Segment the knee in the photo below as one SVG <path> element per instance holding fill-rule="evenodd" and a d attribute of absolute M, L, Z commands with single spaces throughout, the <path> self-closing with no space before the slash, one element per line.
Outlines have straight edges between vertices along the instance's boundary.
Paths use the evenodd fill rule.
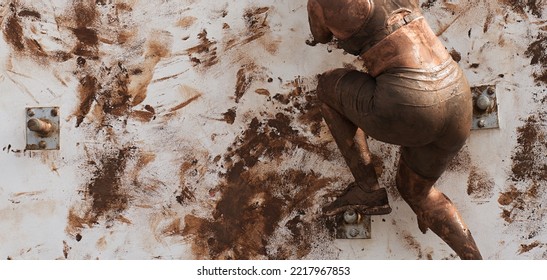
<path fill-rule="evenodd" d="M 343 68 L 331 70 L 319 75 L 318 80 L 317 93 L 318 99 L 324 103 L 329 104 L 335 95 L 336 91 L 336 86 L 339 80 L 345 75 L 352 70 Z"/>

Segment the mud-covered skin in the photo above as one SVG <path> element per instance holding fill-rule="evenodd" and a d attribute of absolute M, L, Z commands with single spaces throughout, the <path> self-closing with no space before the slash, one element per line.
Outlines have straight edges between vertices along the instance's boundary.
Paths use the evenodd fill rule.
<path fill-rule="evenodd" d="M 352 74 L 346 69 L 338 69 L 325 73 L 320 77 L 317 91 L 319 99 L 323 102 L 322 113 L 338 146 L 358 184 L 364 186 L 362 194 L 379 189 L 375 172 L 370 163 L 371 155 L 366 142 L 367 134 L 382 141 L 403 146 L 396 183 L 399 193 L 418 216 L 419 227 L 424 233 L 429 228 L 445 241 L 462 259 L 483 259 L 469 230 L 452 202 L 433 186 L 451 160 L 461 148 L 469 135 L 470 125 L 471 103 L 469 87 L 461 71 L 419 12 L 416 1 L 380 0 L 373 1 L 372 10 L 368 0 L 349 0 L 333 1 L 309 0 L 308 5 L 310 27 L 315 42 L 326 43 L 334 38 L 351 43 L 349 47 L 341 46 L 348 52 L 362 57 L 369 72 L 356 74 L 359 85 L 349 82 L 343 83 L 344 76 Z M 385 103 L 397 105 L 384 107 L 378 98 L 387 99 L 385 95 L 398 91 L 397 87 L 409 89 L 400 94 L 401 102 Z M 445 97 L 430 103 L 420 96 L 434 96 L 448 87 L 452 87 Z M 445 68 L 456 73 L 440 79 L 436 76 L 442 73 L 444 65 L 453 65 Z M 360 8 L 365 11 L 360 18 L 343 12 Z M 426 114 L 411 124 L 407 119 L 412 117 L 412 108 L 416 108 L 416 114 Z M 419 77 L 414 84 L 396 85 L 402 82 L 412 81 L 414 76 Z M 373 114 L 379 114 L 372 125 L 366 122 Z M 408 110 L 411 115 L 398 114 L 402 110 Z M 392 24 L 400 23 L 403 18 L 403 25 L 391 28 Z M 439 108 L 426 111 L 419 111 L 425 107 Z M 408 123 L 406 127 L 392 123 Z M 378 14 L 379 10 L 385 13 L 381 18 Z M 443 104 L 447 100 L 452 100 L 450 105 Z M 348 97 L 360 102 L 349 102 Z M 360 98 L 367 94 L 372 98 Z M 382 126 L 382 119 L 387 116 L 385 122 Z M 334 205 L 342 204 L 335 200 Z"/>

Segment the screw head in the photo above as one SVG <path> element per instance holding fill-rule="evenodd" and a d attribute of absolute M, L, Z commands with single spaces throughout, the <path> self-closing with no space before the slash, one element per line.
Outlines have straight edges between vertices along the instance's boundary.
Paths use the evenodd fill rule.
<path fill-rule="evenodd" d="M 58 108 L 53 108 L 51 111 L 51 116 L 56 117 L 59 115 L 59 111 Z"/>
<path fill-rule="evenodd" d="M 477 124 L 479 128 L 484 128 L 486 125 L 486 121 L 484 119 L 480 119 Z"/>
<path fill-rule="evenodd" d="M 488 87 L 487 92 L 490 96 L 491 95 L 495 94 L 495 89 L 492 87 Z"/>
<path fill-rule="evenodd" d="M 39 142 L 39 148 L 41 149 L 45 149 L 47 147 L 47 143 L 46 142 L 42 140 L 42 141 Z"/>
<path fill-rule="evenodd" d="M 33 117 L 35 114 L 33 110 L 31 109 L 27 109 L 27 114 L 29 117 Z"/>
<path fill-rule="evenodd" d="M 349 231 L 349 235 L 352 237 L 357 237 L 359 235 L 360 231 L 358 229 L 354 228 L 353 228 Z"/>
<path fill-rule="evenodd" d="M 476 103 L 477 107 L 482 110 L 486 110 L 491 107 L 492 102 L 491 101 L 489 97 L 485 95 L 481 95 L 481 96 L 477 98 Z"/>

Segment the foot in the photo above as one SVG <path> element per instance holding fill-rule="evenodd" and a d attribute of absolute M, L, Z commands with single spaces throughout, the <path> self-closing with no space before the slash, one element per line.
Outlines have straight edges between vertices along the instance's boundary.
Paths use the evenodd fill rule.
<path fill-rule="evenodd" d="M 365 215 L 383 215 L 391 213 L 392 209 L 389 205 L 387 193 L 385 188 L 383 188 L 373 191 L 368 192 L 362 189 L 358 183 L 351 183 L 345 191 L 344 193 L 337 197 L 335 201 L 323 208 L 323 213 L 328 216 L 330 216 L 342 213 L 349 209 L 353 209 L 360 212 Z"/>

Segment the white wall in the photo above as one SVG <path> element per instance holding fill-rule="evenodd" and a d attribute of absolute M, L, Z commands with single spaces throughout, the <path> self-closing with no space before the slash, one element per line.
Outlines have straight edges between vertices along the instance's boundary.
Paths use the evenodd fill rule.
<path fill-rule="evenodd" d="M 319 211 L 331 191 L 344 188 L 352 179 L 317 110 L 314 92 L 317 74 L 336 67 L 361 66 L 361 62 L 331 46 L 308 47 L 304 42 L 309 36 L 305 1 L 120 0 L 78 1 L 72 6 L 63 1 L 1 0 L 2 32 L 0 45 L 0 259 L 186 259 L 231 258 L 258 259 L 452 259 L 457 257 L 434 233 L 420 234 L 413 214 L 394 189 L 394 176 L 397 147 L 371 141 L 383 185 L 389 188 L 393 213 L 372 219 L 372 240 L 333 240 Z M 546 28 L 545 3 L 514 8 L 503 1 L 430 1 L 423 13 L 449 50 L 460 53 L 462 66 L 472 85 L 496 84 L 501 128 L 474 132 L 462 152 L 437 184 L 460 209 L 486 259 L 544 259 L 547 247 L 543 202 L 547 196 L 546 83 Z M 25 151 L 25 108 L 35 106 L 59 106 L 61 110 L 61 150 L 45 152 Z"/>

